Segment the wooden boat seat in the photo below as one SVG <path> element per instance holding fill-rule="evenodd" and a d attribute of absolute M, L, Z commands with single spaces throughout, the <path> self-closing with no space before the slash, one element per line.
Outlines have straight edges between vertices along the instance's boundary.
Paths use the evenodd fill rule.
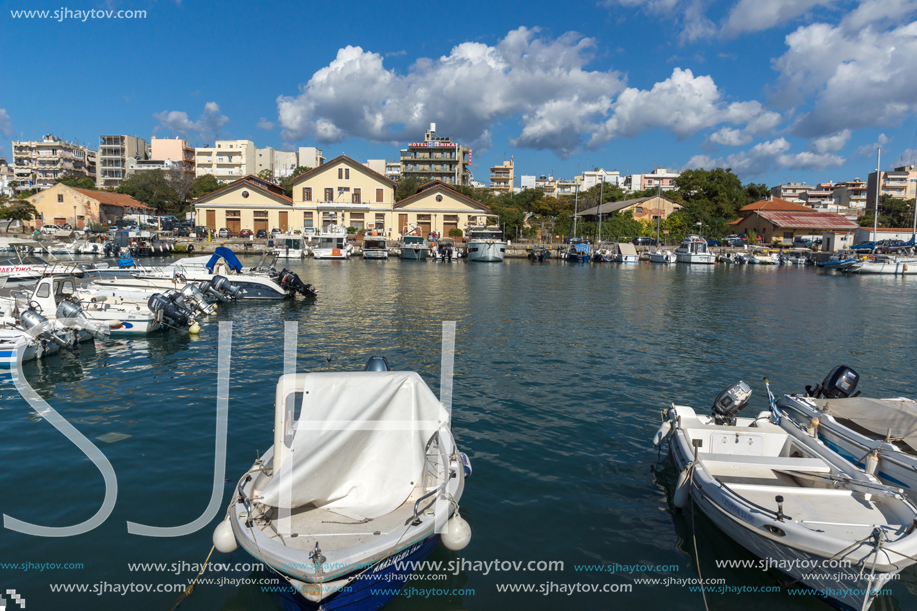
<path fill-rule="evenodd" d="M 708 468 L 719 470 L 730 467 L 738 469 L 760 469 L 789 472 L 830 473 L 832 469 L 821 459 L 809 458 L 781 457 L 763 456 L 754 456 L 708 453 L 699 456 Z"/>

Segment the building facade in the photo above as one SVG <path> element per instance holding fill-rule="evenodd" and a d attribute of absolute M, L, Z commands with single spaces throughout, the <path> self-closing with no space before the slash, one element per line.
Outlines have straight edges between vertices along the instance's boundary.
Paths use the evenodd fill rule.
<path fill-rule="evenodd" d="M 805 200 L 801 196 L 814 188 L 804 183 L 794 182 L 783 184 L 771 188 L 770 192 L 773 197 L 781 200 L 800 203 Z"/>
<path fill-rule="evenodd" d="M 663 220 L 683 207 L 679 204 L 662 196 L 652 196 L 612 202 L 608 202 L 582 211 L 576 215 L 588 221 L 596 221 L 600 217 L 605 218 L 610 214 L 616 212 L 626 213 L 631 212 L 636 220 L 649 221 Z"/>
<path fill-rule="evenodd" d="M 172 162 L 170 167 L 179 167 L 189 174 L 195 175 L 195 156 L 194 149 L 188 146 L 187 141 L 176 138 L 158 138 L 153 135 L 150 146 L 150 159 L 155 160 Z"/>
<path fill-rule="evenodd" d="M 14 197 L 15 191 L 11 185 L 15 180 L 13 170 L 8 164 L 6 158 L 0 158 L 0 197 Z"/>
<path fill-rule="evenodd" d="M 805 205 L 814 209 L 824 211 L 828 210 L 836 212 L 837 208 L 834 203 L 834 193 L 836 186 L 832 181 L 827 183 L 819 183 L 813 188 L 802 193 L 800 197 L 802 201 Z"/>
<path fill-rule="evenodd" d="M 407 233 L 415 229 L 424 237 L 434 231 L 437 235 L 447 236 L 455 229 L 460 229 L 465 236 L 469 225 L 478 225 L 478 216 L 490 213 L 490 208 L 456 191 L 452 186 L 441 181 L 433 181 L 422 186 L 416 194 L 401 201 L 393 206 L 393 216 L 397 234 Z"/>
<path fill-rule="evenodd" d="M 619 185 L 624 182 L 618 171 L 605 171 L 604 169 L 596 168 L 592 171 L 587 171 L 583 172 L 581 182 L 583 190 L 588 190 L 595 186 L 603 183 L 613 185 Z"/>
<path fill-rule="evenodd" d="M 96 185 L 98 189 L 118 187 L 127 177 L 127 160 L 131 158 L 139 160 L 146 160 L 150 159 L 149 143 L 145 140 L 136 136 L 120 135 L 100 135 L 99 140 L 99 147 L 97 161 L 97 170 Z"/>
<path fill-rule="evenodd" d="M 12 180 L 19 183 L 15 190 L 20 192 L 36 189 L 46 189 L 54 185 L 57 179 L 68 173 L 80 174 L 96 180 L 97 164 L 96 151 L 81 145 L 68 142 L 49 134 L 39 141 L 12 141 L 13 154 L 11 168 L 13 176 Z"/>
<path fill-rule="evenodd" d="M 220 183 L 229 184 L 244 176 L 256 174 L 256 149 L 254 143 L 249 140 L 216 140 L 214 147 L 199 147 L 195 149 L 195 172 L 197 177 L 209 174 L 215 176 Z"/>
<path fill-rule="evenodd" d="M 270 146 L 262 149 L 256 149 L 255 168 L 255 173 L 260 176 L 264 170 L 268 170 L 275 179 L 285 178 L 291 176 L 298 165 L 298 154 L 294 151 L 279 151 Z"/>
<path fill-rule="evenodd" d="M 387 161 L 385 164 L 385 176 L 395 181 L 399 180 L 401 176 L 401 165 L 400 161 Z"/>
<path fill-rule="evenodd" d="M 77 229 L 87 228 L 90 223 L 111 223 L 121 218 L 126 214 L 149 214 L 155 210 L 127 195 L 123 194 L 74 188 L 59 183 L 27 198 L 30 203 L 34 205 L 40 216 L 35 225 L 50 224 L 62 225 L 66 223 Z"/>
<path fill-rule="evenodd" d="M 917 166 L 900 166 L 891 171 L 880 172 L 880 179 L 879 188 L 882 195 L 903 199 L 912 199 L 917 197 Z M 876 172 L 871 172 L 868 177 L 866 208 L 875 206 L 876 186 Z"/>
<path fill-rule="evenodd" d="M 325 163 L 325 159 L 322 150 L 318 149 L 315 147 L 299 147 L 298 152 L 298 166 L 302 167 L 313 168 L 317 167 Z"/>
<path fill-rule="evenodd" d="M 490 169 L 491 174 L 490 178 L 491 182 L 490 191 L 496 195 L 501 194 L 512 193 L 514 185 L 514 161 L 512 155 L 510 160 L 504 160 L 501 165 L 492 166 Z"/>
<path fill-rule="evenodd" d="M 471 150 L 455 142 L 450 138 L 436 137 L 435 124 L 431 124 L 430 128 L 424 135 L 424 141 L 409 143 L 408 148 L 401 150 L 401 176 L 408 178 L 415 178 L 425 183 L 436 179 L 448 184 L 467 186 L 471 184 L 472 176 L 468 166 L 471 162 Z"/>
<path fill-rule="evenodd" d="M 232 182 L 228 185 L 194 201 L 197 224 L 208 227 L 215 232 L 225 227 L 235 236 L 243 229 L 269 232 L 275 228 L 285 231 L 303 226 L 295 217 L 293 200 L 285 195 L 283 188 L 253 175 L 248 175 Z"/>
<path fill-rule="evenodd" d="M 644 174 L 635 174 L 631 175 L 625 179 L 624 188 L 628 191 L 641 191 L 649 189 L 659 189 L 662 191 L 668 191 L 677 189 L 674 180 L 680 176 L 680 172 L 670 172 L 665 168 L 656 168 L 653 172 Z"/>
<path fill-rule="evenodd" d="M 848 208 L 862 210 L 866 208 L 867 196 L 867 184 L 858 178 L 854 180 L 838 183 L 834 186 L 833 197 L 835 205 L 841 208 Z"/>

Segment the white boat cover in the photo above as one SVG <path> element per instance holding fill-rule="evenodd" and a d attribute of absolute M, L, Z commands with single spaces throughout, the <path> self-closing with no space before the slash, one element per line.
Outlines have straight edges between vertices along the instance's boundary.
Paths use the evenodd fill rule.
<path fill-rule="evenodd" d="M 448 426 L 448 413 L 416 372 L 383 372 L 310 373 L 306 375 L 302 407 L 290 447 L 290 458 L 282 470 L 291 473 L 291 492 L 282 493 L 281 478 L 275 476 L 262 493 L 264 503 L 275 507 L 288 505 L 293 508 L 310 504 L 358 520 L 386 515 L 401 505 L 421 480 L 425 461 L 425 446 L 430 437 L 444 424 Z"/>
<path fill-rule="evenodd" d="M 842 399 L 812 399 L 821 409 L 836 417 L 847 419 L 883 438 L 890 430 L 892 437 L 903 438 L 906 443 L 912 447 L 917 448 L 917 402 L 906 400 L 877 399 L 858 397 Z"/>
<path fill-rule="evenodd" d="M 617 243 L 618 251 L 623 255 L 630 255 L 635 256 L 638 254 L 633 244 L 629 242 L 623 243 Z"/>

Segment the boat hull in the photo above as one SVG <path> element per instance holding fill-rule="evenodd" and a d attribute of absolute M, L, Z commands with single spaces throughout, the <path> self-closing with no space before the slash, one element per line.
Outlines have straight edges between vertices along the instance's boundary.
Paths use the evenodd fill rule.
<path fill-rule="evenodd" d="M 631 255 L 619 254 L 615 256 L 614 261 L 620 263 L 638 263 L 639 259 L 639 255 Z"/>
<path fill-rule="evenodd" d="M 467 257 L 469 261 L 484 262 L 503 262 L 506 248 L 506 243 L 499 241 L 481 241 L 469 240 L 467 248 Z"/>
<path fill-rule="evenodd" d="M 384 250 L 363 250 L 363 259 L 372 259 L 381 260 L 388 259 L 389 255 L 388 251 Z"/>
<path fill-rule="evenodd" d="M 885 262 L 879 261 L 867 261 L 858 269 L 858 273 L 865 274 L 911 275 L 917 274 L 917 261 L 889 261 Z"/>
<path fill-rule="evenodd" d="M 400 250 L 400 258 L 403 260 L 426 260 L 428 251 L 429 249 L 425 248 L 406 246 L 402 246 Z"/>
<path fill-rule="evenodd" d="M 676 260 L 679 263 L 694 264 L 715 264 L 715 256 L 711 253 L 676 253 Z"/>

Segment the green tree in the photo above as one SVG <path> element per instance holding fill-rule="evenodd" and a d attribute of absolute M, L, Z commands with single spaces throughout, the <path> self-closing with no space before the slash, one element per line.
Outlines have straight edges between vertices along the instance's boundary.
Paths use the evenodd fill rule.
<path fill-rule="evenodd" d="M 879 218 L 878 226 L 885 228 L 903 228 L 912 227 L 914 220 L 915 199 L 906 200 L 885 195 L 880 195 L 879 202 Z M 859 225 L 863 227 L 874 227 L 875 208 L 871 207 L 859 219 Z"/>
<path fill-rule="evenodd" d="M 679 216 L 678 226 L 692 230 L 698 222 L 702 223 L 704 234 L 709 237 L 721 237 L 728 227 L 727 223 L 737 218 L 742 207 L 763 197 L 762 193 L 766 194 L 766 185 L 751 184 L 744 187 L 736 175 L 730 169 L 717 168 L 713 170 L 698 169 L 685 171 L 674 181 L 678 192 L 671 194 L 682 201 L 682 209 L 670 216 Z"/>
<path fill-rule="evenodd" d="M 40 216 L 37 210 L 29 201 L 14 199 L 0 202 L 0 219 L 6 219 L 31 220 Z"/>
<path fill-rule="evenodd" d="M 117 192 L 129 195 L 135 199 L 152 207 L 161 212 L 179 211 L 181 204 L 181 200 L 162 171 L 158 169 L 135 173 L 126 180 L 117 188 Z"/>
<path fill-rule="evenodd" d="M 257 174 L 258 178 L 268 182 L 276 184 L 276 180 L 272 170 L 268 169 L 264 169 Z"/>
<path fill-rule="evenodd" d="M 397 184 L 395 195 L 396 203 L 411 196 L 417 193 L 418 190 L 421 185 L 419 179 L 412 177 L 407 178 L 402 178 Z"/>
<path fill-rule="evenodd" d="M 54 182 L 75 188 L 94 190 L 96 189 L 95 181 L 86 175 L 68 170 L 68 171 L 59 176 L 59 178 Z"/>
<path fill-rule="evenodd" d="M 189 195 L 193 200 L 215 191 L 223 187 L 215 177 L 209 173 L 196 178 L 193 182 L 190 189 Z"/>

